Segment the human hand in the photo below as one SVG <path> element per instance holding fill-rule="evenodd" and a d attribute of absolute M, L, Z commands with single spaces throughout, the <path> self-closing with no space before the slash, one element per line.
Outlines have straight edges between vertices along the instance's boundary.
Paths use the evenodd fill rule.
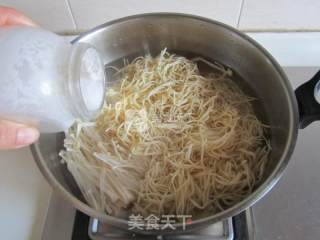
<path fill-rule="evenodd" d="M 26 146 L 36 141 L 39 137 L 39 133 L 37 129 L 33 127 L 25 125 L 4 120 L 0 120 L 0 149 L 13 149 Z M 0 7 L 0 26 L 21 25 L 36 26 L 36 24 L 30 19 L 25 16 L 21 13 L 11 8 L 4 7 Z"/>
<path fill-rule="evenodd" d="M 1 7 L 0 5 L 0 26 L 22 25 L 33 26 L 38 26 L 33 21 L 21 13 L 16 10 L 12 8 L 6 7 Z"/>

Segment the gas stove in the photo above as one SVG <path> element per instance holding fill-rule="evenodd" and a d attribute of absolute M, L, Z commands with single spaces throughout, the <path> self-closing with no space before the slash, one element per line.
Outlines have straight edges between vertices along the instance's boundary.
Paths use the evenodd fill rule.
<path fill-rule="evenodd" d="M 77 211 L 62 199 L 57 194 L 53 193 L 51 200 L 42 234 L 42 239 L 47 240 L 89 240 L 118 240 L 141 239 L 150 240 L 154 239 L 187 240 L 195 239 L 202 240 L 223 240 L 227 239 L 232 240 L 251 240 L 256 239 L 263 240 L 278 239 L 285 240 L 318 239 L 320 235 L 320 191 L 317 191 L 320 185 L 320 178 L 319 171 L 320 167 L 319 150 L 320 123 L 316 122 L 304 130 L 299 131 L 298 141 L 293 155 L 288 167 L 280 181 L 270 193 L 258 202 L 251 208 L 234 217 L 195 232 L 176 235 L 158 236 L 145 236 L 137 235 L 111 227 L 87 216 Z M 292 68 L 284 68 L 294 88 L 309 79 L 319 68 L 305 68 L 294 67 Z"/>
<path fill-rule="evenodd" d="M 42 239 L 47 240 L 71 240 L 133 240 L 137 239 L 142 240 L 189 240 L 193 239 L 204 240 L 251 240 L 255 239 L 255 230 L 252 209 L 250 208 L 236 216 L 211 225 L 198 231 L 188 232 L 182 234 L 162 235 L 157 235 L 153 236 L 149 235 L 140 235 L 129 231 L 125 231 L 100 222 L 96 218 L 91 218 L 83 213 L 74 209 L 58 195 L 54 193 L 52 197 L 48 211 L 46 222 L 42 236 Z"/>
<path fill-rule="evenodd" d="M 245 232 L 259 240 L 311 240 L 320 238 L 320 193 L 319 189 L 320 183 L 320 159 L 319 148 L 320 122 L 316 122 L 299 132 L 298 141 L 293 155 L 283 176 L 277 185 L 262 199 L 253 206 L 248 215 L 242 214 L 240 216 L 252 216 L 236 222 L 237 217 L 231 220 L 232 225 L 233 237 L 243 236 L 239 234 Z M 0 208 L 1 216 L 0 225 L 1 239 L 23 239 L 64 240 L 77 239 L 81 240 L 80 236 L 92 237 L 99 236 L 101 227 L 100 222 L 95 229 L 89 230 L 90 221 L 89 217 L 79 213 L 55 193 L 51 194 L 51 189 L 39 171 L 28 148 L 12 151 L 2 151 L 0 155 Z M 292 33 L 252 33 L 248 34 L 268 50 L 282 66 L 290 66 L 284 68 L 293 87 L 294 88 L 308 80 L 319 70 L 320 62 L 320 33 L 314 32 Z M 225 234 L 219 239 L 228 239 L 232 234 Z M 188 236 L 189 239 L 198 238 L 199 235 Z M 69 36 L 70 41 L 76 36 Z M 208 239 L 215 239 L 210 235 Z M 221 234 L 221 223 L 219 230 Z"/>
<path fill-rule="evenodd" d="M 86 216 L 79 212 L 76 213 L 75 222 L 72 237 L 72 239 L 99 240 L 106 240 L 104 239 L 113 240 L 135 239 L 154 240 L 187 240 L 191 239 L 208 240 L 213 240 L 218 239 L 220 240 L 253 239 L 248 237 L 253 234 L 250 232 L 253 228 L 249 226 L 252 222 L 251 219 L 252 215 L 250 210 L 246 211 L 233 218 L 228 219 L 209 226 L 200 230 L 192 232 L 187 232 L 183 234 L 173 235 L 167 235 L 145 236 L 129 232 L 124 231 L 113 227 L 106 224 L 101 223 L 96 219 L 90 218 Z M 84 236 L 79 236 L 79 230 L 83 228 L 82 224 L 88 225 L 88 232 L 83 235 Z M 245 228 L 241 227 L 239 229 L 240 224 L 245 225 Z"/>

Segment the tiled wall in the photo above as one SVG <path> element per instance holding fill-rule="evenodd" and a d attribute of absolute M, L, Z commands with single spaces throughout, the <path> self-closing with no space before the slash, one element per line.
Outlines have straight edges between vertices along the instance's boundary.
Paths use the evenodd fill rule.
<path fill-rule="evenodd" d="M 0 5 L 10 6 L 18 9 L 24 12 L 44 27 L 56 32 L 63 33 L 74 33 L 86 30 L 110 20 L 129 15 L 147 12 L 180 12 L 193 14 L 215 19 L 233 26 L 245 31 L 320 31 L 320 18 L 318 15 L 320 11 L 320 0 L 0 0 Z"/>

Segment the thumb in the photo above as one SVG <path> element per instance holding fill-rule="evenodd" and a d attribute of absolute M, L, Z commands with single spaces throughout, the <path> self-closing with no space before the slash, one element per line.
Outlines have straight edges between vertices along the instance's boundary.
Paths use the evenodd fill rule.
<path fill-rule="evenodd" d="M 18 11 L 12 8 L 6 7 L 0 7 L 0 26 L 21 25 L 36 26 L 36 24 L 30 19 Z"/>
<path fill-rule="evenodd" d="M 2 120 L 0 120 L 0 149 L 13 149 L 29 145 L 37 140 L 39 136 L 39 133 L 37 129 L 29 126 L 8 121 Z"/>

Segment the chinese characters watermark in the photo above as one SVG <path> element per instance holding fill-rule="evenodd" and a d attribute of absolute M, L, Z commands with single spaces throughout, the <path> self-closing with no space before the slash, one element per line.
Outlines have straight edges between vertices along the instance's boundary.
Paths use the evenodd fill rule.
<path fill-rule="evenodd" d="M 163 215 L 160 217 L 152 214 L 146 217 L 144 217 L 140 214 L 136 215 L 133 214 L 129 216 L 128 227 L 129 230 L 135 230 L 133 229 L 140 230 L 160 230 L 169 229 L 174 230 L 176 229 L 175 224 L 177 223 L 181 223 L 182 225 L 182 229 L 185 230 L 187 226 L 188 225 L 192 223 L 192 216 L 190 215 Z"/>

